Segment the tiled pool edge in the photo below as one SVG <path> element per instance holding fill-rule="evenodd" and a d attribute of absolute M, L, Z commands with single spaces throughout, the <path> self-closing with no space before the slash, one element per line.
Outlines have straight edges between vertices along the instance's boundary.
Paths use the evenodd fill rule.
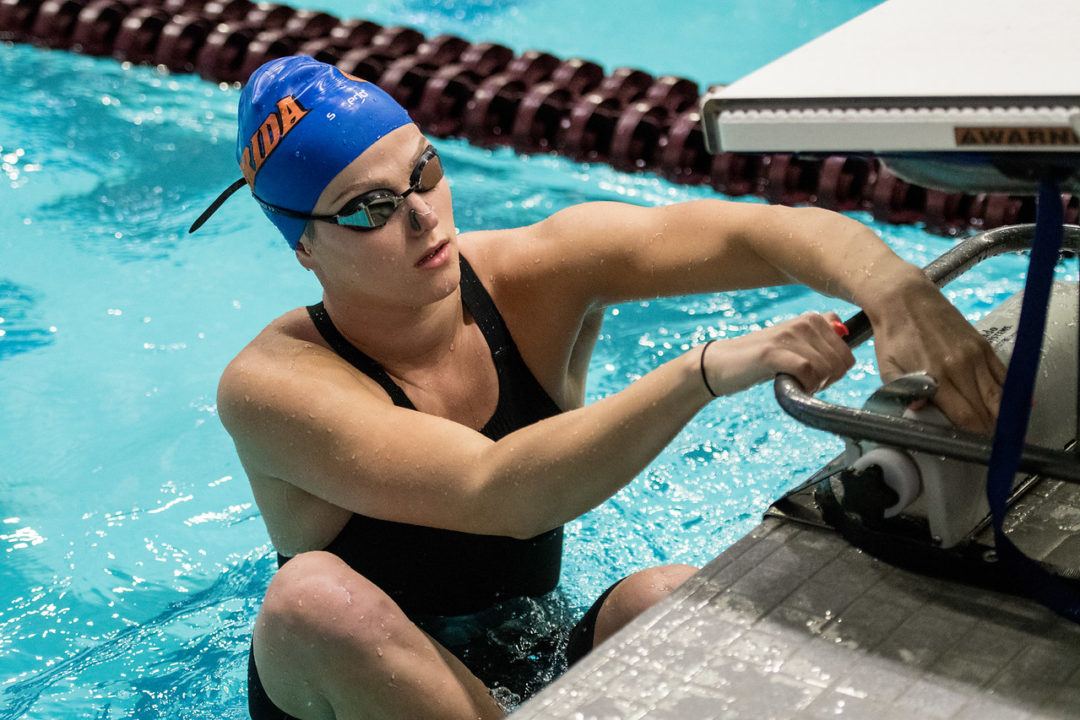
<path fill-rule="evenodd" d="M 601 720 L 826 717 L 979 719 L 1004 718 L 1080 718 L 1080 627 L 1027 600 L 901 571 L 865 555 L 830 531 L 769 519 L 711 562 L 664 601 L 642 615 L 515 712 L 511 719 L 566 718 Z"/>

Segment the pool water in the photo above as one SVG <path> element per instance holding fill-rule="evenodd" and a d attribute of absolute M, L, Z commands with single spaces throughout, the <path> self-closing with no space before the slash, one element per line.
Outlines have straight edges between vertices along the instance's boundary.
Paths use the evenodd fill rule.
<path fill-rule="evenodd" d="M 250 627 L 274 568 L 273 553 L 229 438 L 219 424 L 214 407 L 217 377 L 228 360 L 269 321 L 286 309 L 318 300 L 320 291 L 251 201 L 233 200 L 195 237 L 184 234 L 190 221 L 237 173 L 232 159 L 237 92 L 187 76 L 21 46 L 2 46 L 0 58 L 0 304 L 0 718 L 246 718 L 245 663 Z M 562 585 L 566 604 L 579 613 L 611 582 L 643 567 L 664 563 L 704 564 L 754 525 L 768 504 L 837 453 L 842 441 L 798 425 L 779 411 L 767 385 L 709 405 L 639 477 L 606 503 L 568 526 Z M 576 202 L 604 199 L 654 205 L 715 196 L 712 191 L 555 158 L 476 149 L 459 140 L 439 140 L 462 231 L 528 224 Z M 608 310 L 589 374 L 588 402 L 611 394 L 678 353 L 709 338 L 736 335 L 812 310 L 852 313 L 854 308 L 796 286 L 623 304 Z M 444 2 L 427 11 L 401 1 L 363 9 L 385 24 L 400 11 L 404 21 L 481 40 L 484 29 L 504 43 L 586 54 L 611 66 L 635 62 L 637 42 L 557 30 L 533 4 L 491 1 L 467 4 Z M 946 291 L 973 321 L 1022 286 L 1024 259 L 1006 256 L 976 269 Z M 736 76 L 767 60 L 741 46 L 697 66 L 652 39 L 640 46 L 645 69 L 688 74 L 703 81 L 730 77 L 710 72 L 714 61 Z M 953 243 L 919 228 L 871 225 L 909 261 L 923 265 Z M 823 394 L 830 399 L 857 405 L 878 385 L 869 345 L 848 377 Z M 767 21 L 739 18 L 737 12 L 719 24 L 728 30 L 743 19 L 776 55 L 826 28 L 808 24 L 779 50 Z M 836 25 L 870 3 L 847 3 L 847 14 L 829 16 Z M 579 23 L 582 3 L 555 3 Z"/>

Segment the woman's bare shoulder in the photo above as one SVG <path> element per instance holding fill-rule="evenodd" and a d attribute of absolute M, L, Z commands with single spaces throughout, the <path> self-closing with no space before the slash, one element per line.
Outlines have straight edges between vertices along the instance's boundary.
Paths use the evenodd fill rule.
<path fill-rule="evenodd" d="M 513 228 L 476 231 L 459 234 L 458 239 L 458 248 L 493 295 L 517 295 L 524 291 L 528 293 L 529 286 L 541 280 L 541 269 L 535 261 L 538 251 L 535 225 Z"/>
<path fill-rule="evenodd" d="M 272 321 L 231 360 L 222 372 L 217 391 L 219 416 L 231 433 L 230 410 L 258 399 L 264 402 L 285 401 L 284 394 L 307 392 L 304 380 L 338 383 L 348 389 L 369 389 L 377 396 L 384 395 L 375 383 L 365 376 L 352 370 L 351 366 L 329 348 L 310 320 L 306 308 L 301 307 L 287 312 Z"/>

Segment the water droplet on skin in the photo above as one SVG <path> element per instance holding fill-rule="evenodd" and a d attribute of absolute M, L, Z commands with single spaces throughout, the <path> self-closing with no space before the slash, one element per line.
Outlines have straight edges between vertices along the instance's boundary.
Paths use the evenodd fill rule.
<path fill-rule="evenodd" d="M 379 648 L 377 645 L 376 650 L 377 654 L 379 657 L 383 657 L 383 651 L 380 646 Z"/>

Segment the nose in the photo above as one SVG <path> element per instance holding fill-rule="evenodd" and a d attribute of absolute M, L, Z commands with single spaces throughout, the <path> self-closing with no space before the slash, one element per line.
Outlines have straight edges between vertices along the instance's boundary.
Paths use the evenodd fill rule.
<path fill-rule="evenodd" d="M 422 198 L 418 197 L 415 192 L 408 198 L 410 206 L 408 211 L 410 226 L 412 230 L 418 233 L 426 232 L 435 228 L 438 223 L 438 217 L 433 207 Z"/>

